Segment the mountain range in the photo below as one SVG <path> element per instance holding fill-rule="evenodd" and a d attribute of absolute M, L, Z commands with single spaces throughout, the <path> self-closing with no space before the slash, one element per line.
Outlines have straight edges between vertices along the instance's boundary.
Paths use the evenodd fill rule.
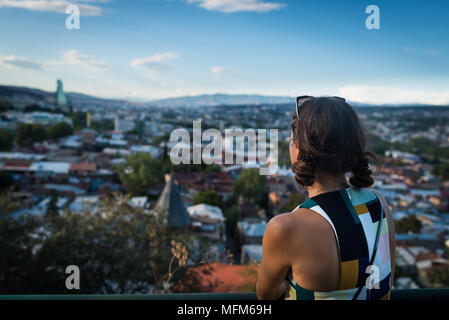
<path fill-rule="evenodd" d="M 282 96 L 249 95 L 241 94 L 223 94 L 221 93 L 179 97 L 160 99 L 144 102 L 133 101 L 130 99 L 118 99 L 102 98 L 84 94 L 72 92 L 66 92 L 69 103 L 75 106 L 89 104 L 116 106 L 125 106 L 154 107 L 168 108 L 181 107 L 203 107 L 225 105 L 249 105 L 272 104 L 284 104 L 293 103 L 294 97 Z M 32 101 L 48 101 L 49 98 L 54 97 L 55 93 L 34 88 L 0 85 L 0 98 L 12 97 L 21 98 Z M 400 107 L 405 105 L 393 105 L 377 106 L 368 104 L 354 103 L 349 103 L 356 107 Z M 407 106 L 426 106 L 421 104 L 412 105 L 408 104 Z"/>

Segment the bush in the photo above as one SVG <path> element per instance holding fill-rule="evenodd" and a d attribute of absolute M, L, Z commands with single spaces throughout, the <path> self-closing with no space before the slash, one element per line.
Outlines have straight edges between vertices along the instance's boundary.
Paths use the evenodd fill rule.
<path fill-rule="evenodd" d="M 14 137 L 14 135 L 10 132 L 4 129 L 0 129 L 0 151 L 11 151 L 13 147 Z"/>
<path fill-rule="evenodd" d="M 395 221 L 395 227 L 396 233 L 403 234 L 410 233 L 408 232 L 416 233 L 420 233 L 422 226 L 422 222 L 417 219 L 415 215 L 411 215 L 406 217 L 399 220 Z"/>

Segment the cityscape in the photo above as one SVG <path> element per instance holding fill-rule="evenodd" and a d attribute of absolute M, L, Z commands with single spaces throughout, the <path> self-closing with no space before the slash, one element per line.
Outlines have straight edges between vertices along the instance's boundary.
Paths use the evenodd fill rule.
<path fill-rule="evenodd" d="M 57 80 L 53 92 L 13 86 L 0 86 L 0 204 L 4 231 L 0 236 L 5 259 L 1 266 L 1 293 L 67 293 L 64 282 L 67 265 L 78 265 L 82 275 L 81 286 L 83 293 L 249 292 L 254 292 L 258 266 L 262 255 L 262 240 L 267 223 L 274 216 L 291 211 L 307 198 L 307 191 L 296 184 L 290 165 L 289 143 L 294 104 L 285 97 L 202 96 L 186 99 L 169 99 L 151 104 L 101 98 L 66 92 L 62 80 Z M 397 247 L 394 289 L 436 288 L 449 286 L 449 107 L 424 105 L 378 106 L 354 103 L 368 137 L 368 149 L 381 159 L 381 169 L 376 173 L 374 187 L 384 195 L 391 206 L 395 222 Z M 173 145 L 169 135 L 176 129 L 192 130 L 192 122 L 202 120 L 202 128 L 217 128 L 222 132 L 229 128 L 279 129 L 278 166 L 274 175 L 261 176 L 258 169 L 265 163 L 174 165 L 170 160 L 170 151 Z M 37 273 L 40 280 L 29 281 Z"/>

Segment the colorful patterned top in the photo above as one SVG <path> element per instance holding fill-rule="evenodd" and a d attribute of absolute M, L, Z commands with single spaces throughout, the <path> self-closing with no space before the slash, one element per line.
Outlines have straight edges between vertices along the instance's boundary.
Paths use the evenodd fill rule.
<path fill-rule="evenodd" d="M 379 272 L 375 275 L 376 269 L 372 268 L 368 288 L 365 282 L 366 277 L 371 272 L 365 273 L 372 255 L 378 226 L 383 208 L 380 199 L 371 191 L 364 189 L 349 188 L 344 190 L 321 194 L 305 201 L 299 208 L 307 208 L 317 213 L 326 219 L 333 228 L 337 241 L 340 259 L 340 280 L 337 290 L 326 292 L 314 292 L 303 288 L 296 283 L 290 270 L 287 278 L 290 288 L 285 300 L 352 300 L 359 287 L 364 285 L 357 300 L 389 300 L 391 285 L 391 265 L 389 235 L 387 219 L 384 217 L 377 250 L 373 265 L 377 267 Z"/>

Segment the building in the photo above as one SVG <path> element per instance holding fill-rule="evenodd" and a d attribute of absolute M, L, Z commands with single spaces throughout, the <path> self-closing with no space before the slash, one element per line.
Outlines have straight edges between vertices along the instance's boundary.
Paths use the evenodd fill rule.
<path fill-rule="evenodd" d="M 224 229 L 225 229 L 224 224 L 225 219 L 223 215 L 222 210 L 218 207 L 213 206 L 206 204 L 199 204 L 192 206 L 188 207 L 187 210 L 191 219 L 192 223 L 191 223 L 193 230 L 199 232 L 204 236 L 216 241 L 223 241 Z"/>
<path fill-rule="evenodd" d="M 164 221 L 167 227 L 174 228 L 187 228 L 190 224 L 190 218 L 185 207 L 183 202 L 178 188 L 173 179 L 170 175 L 166 175 L 166 185 L 163 190 L 159 198 L 154 210 L 155 214 L 159 215 L 164 216 Z"/>
<path fill-rule="evenodd" d="M 179 172 L 174 174 L 174 179 L 184 193 L 185 192 L 189 193 L 192 195 L 199 191 L 215 190 L 223 199 L 225 202 L 233 193 L 233 182 L 229 173 L 225 172 Z"/>
<path fill-rule="evenodd" d="M 148 153 L 150 154 L 152 158 L 159 158 L 161 154 L 161 153 L 160 149 L 150 145 L 134 145 L 130 147 L 129 151 L 134 154 L 137 153 Z"/>
<path fill-rule="evenodd" d="M 241 235 L 242 244 L 262 244 L 263 237 L 267 224 L 266 222 L 259 219 L 246 219 L 238 223 L 238 229 Z"/>
<path fill-rule="evenodd" d="M 249 245 L 244 245 L 242 246 L 241 255 L 241 264 L 245 264 L 256 263 L 261 262 L 262 256 L 262 249 L 263 249 L 261 244 L 247 244 Z"/>
<path fill-rule="evenodd" d="M 58 79 L 57 82 L 56 101 L 56 107 L 62 109 L 63 111 L 67 111 L 68 109 L 68 104 L 66 96 L 63 89 L 63 85 L 62 80 Z"/>
<path fill-rule="evenodd" d="M 125 119 L 121 119 L 117 116 L 114 123 L 115 123 L 115 131 L 126 132 L 128 132 L 133 130 L 136 128 L 135 123 L 133 120 Z"/>
<path fill-rule="evenodd" d="M 97 170 L 96 165 L 95 163 L 82 162 L 80 163 L 71 163 L 69 171 L 70 174 L 75 175 L 92 175 L 96 174 Z"/>

